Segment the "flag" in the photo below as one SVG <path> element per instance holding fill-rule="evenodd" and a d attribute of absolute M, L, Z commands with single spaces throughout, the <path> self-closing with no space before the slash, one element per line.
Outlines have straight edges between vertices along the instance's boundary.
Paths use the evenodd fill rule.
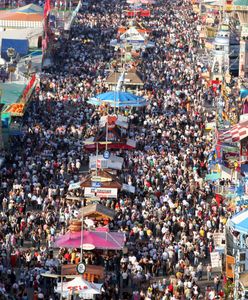
<path fill-rule="evenodd" d="M 44 9 L 44 18 L 46 18 L 50 12 L 51 7 L 50 4 L 50 0 L 46 0 L 45 2 Z"/>
<path fill-rule="evenodd" d="M 97 159 L 97 168 L 100 169 L 101 167 L 101 160 L 99 159 Z"/>

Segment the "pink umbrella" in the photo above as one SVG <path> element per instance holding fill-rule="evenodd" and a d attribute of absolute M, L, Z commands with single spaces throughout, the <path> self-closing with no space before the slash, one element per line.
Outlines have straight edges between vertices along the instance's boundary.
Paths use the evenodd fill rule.
<path fill-rule="evenodd" d="M 124 233 L 113 232 L 99 231 L 83 231 L 83 244 L 93 244 L 96 249 L 113 250 L 119 250 L 123 249 L 125 241 L 125 237 Z M 81 231 L 79 232 L 67 232 L 66 234 L 59 237 L 55 240 L 55 246 L 62 248 L 80 248 L 81 244 Z"/>

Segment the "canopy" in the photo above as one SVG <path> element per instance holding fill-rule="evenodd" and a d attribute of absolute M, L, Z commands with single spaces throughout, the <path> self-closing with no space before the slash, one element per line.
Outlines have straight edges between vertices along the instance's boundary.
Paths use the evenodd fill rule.
<path fill-rule="evenodd" d="M 83 244 L 90 244 L 94 245 L 96 249 L 111 250 L 119 250 L 123 249 L 124 245 L 125 239 L 124 233 L 114 232 L 89 231 L 83 231 Z M 59 237 L 55 240 L 55 246 L 63 248 L 80 248 L 81 242 L 81 231 L 77 232 L 67 232 L 66 234 Z"/>
<path fill-rule="evenodd" d="M 248 120 L 244 120 L 233 126 L 231 129 L 224 132 L 220 134 L 219 139 L 223 142 L 233 142 L 231 143 L 239 142 L 248 136 Z"/>
<path fill-rule="evenodd" d="M 234 230 L 244 234 L 248 234 L 248 210 L 245 210 L 239 213 L 234 215 L 230 220 L 230 225 Z"/>
<path fill-rule="evenodd" d="M 246 98 L 248 95 L 248 90 L 246 89 L 241 89 L 240 92 L 240 97 L 242 98 Z"/>
<path fill-rule="evenodd" d="M 128 92 L 115 91 L 111 91 L 104 93 L 100 94 L 95 97 L 92 98 L 87 102 L 94 105 L 101 105 L 105 103 L 107 103 L 112 107 L 119 107 L 117 108 L 124 107 L 139 107 L 146 106 L 147 102 L 144 98 L 140 97 Z"/>
<path fill-rule="evenodd" d="M 55 290 L 56 293 L 65 293 L 72 292 L 80 294 L 82 297 L 84 293 L 85 294 L 87 294 L 84 296 L 91 296 L 99 294 L 101 294 L 101 290 L 102 284 L 91 283 L 85 280 L 81 277 L 76 277 L 76 278 L 68 282 L 58 283 L 57 287 Z"/>

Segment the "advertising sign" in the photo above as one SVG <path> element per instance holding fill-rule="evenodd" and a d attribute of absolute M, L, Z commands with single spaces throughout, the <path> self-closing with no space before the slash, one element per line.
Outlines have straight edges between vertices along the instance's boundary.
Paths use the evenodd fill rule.
<path fill-rule="evenodd" d="M 111 198 L 117 198 L 117 188 L 92 188 L 86 187 L 84 192 L 84 196 L 90 198 L 94 197 Z"/>

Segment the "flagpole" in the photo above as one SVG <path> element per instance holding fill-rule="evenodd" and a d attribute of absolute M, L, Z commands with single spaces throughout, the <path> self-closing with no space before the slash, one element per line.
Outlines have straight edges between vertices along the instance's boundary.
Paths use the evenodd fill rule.
<path fill-rule="evenodd" d="M 96 142 L 96 176 L 98 176 L 98 165 L 97 167 L 98 161 L 98 142 Z"/>

